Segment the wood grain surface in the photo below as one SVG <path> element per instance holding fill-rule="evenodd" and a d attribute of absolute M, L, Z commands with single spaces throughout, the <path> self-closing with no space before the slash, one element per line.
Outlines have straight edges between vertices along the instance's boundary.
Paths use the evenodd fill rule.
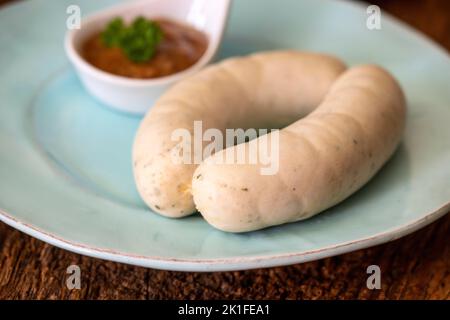
<path fill-rule="evenodd" d="M 450 299 L 450 214 L 439 220 L 415 233 L 390 243 L 319 261 L 283 267 L 235 272 L 199 273 L 169 272 L 137 267 L 85 257 L 62 250 L 25 235 L 0 222 L 0 299 L 209 299 L 397 299 Z M 383 9 L 420 30 L 450 51 L 450 1 L 444 0 L 394 0 L 374 1 Z M 69 290 L 66 286 L 66 267 L 75 263 L 81 267 L 81 290 Z M 366 267 L 373 264 L 379 265 L 382 273 L 380 290 L 369 290 L 366 286 Z M 10 1 L 0 0 L 0 4 Z"/>

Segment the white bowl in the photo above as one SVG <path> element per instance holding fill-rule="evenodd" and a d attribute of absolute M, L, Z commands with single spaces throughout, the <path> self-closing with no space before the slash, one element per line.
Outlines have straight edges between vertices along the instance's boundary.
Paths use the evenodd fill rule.
<path fill-rule="evenodd" d="M 136 114 L 144 114 L 154 103 L 163 92 L 176 82 L 196 72 L 211 61 L 219 48 L 227 21 L 230 4 L 231 0 L 141 0 L 118 5 L 88 16 L 82 20 L 80 29 L 68 30 L 65 39 L 65 49 L 68 57 L 74 66 L 84 86 L 92 95 L 105 104 L 113 108 L 123 111 Z M 208 46 L 206 51 L 197 63 L 183 71 L 169 76 L 151 79 L 135 79 L 114 75 L 96 68 L 87 62 L 80 54 L 80 50 L 84 41 L 93 34 L 101 31 L 110 20 L 119 16 L 127 22 L 138 16 L 153 17 L 165 17 L 191 25 L 206 34 L 208 38 Z"/>

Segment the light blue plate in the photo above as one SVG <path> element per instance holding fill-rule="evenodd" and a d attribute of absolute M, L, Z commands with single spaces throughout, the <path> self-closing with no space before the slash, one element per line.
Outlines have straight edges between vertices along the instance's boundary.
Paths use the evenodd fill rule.
<path fill-rule="evenodd" d="M 296 0 L 276 1 L 243 0 L 235 1 L 220 57 L 278 48 L 294 48 L 327 52 L 341 57 L 350 64 L 373 62 L 386 67 L 399 79 L 407 94 L 409 109 L 405 139 L 395 156 L 369 184 L 345 202 L 307 221 L 240 235 L 223 233 L 212 228 L 198 215 L 179 220 L 163 218 L 147 210 L 139 198 L 134 186 L 131 169 L 131 147 L 134 134 L 140 119 L 111 111 L 94 100 L 84 91 L 64 55 L 63 46 L 67 5 L 80 4 L 83 15 L 117 2 L 110 0 L 34 0 L 7 7 L 0 11 L 0 194 L 1 220 L 29 234 L 60 247 L 91 256 L 150 267 L 179 270 L 229 270 L 290 264 L 338 254 L 392 240 L 415 230 L 445 214 L 450 208 L 450 59 L 444 51 L 418 33 L 387 16 L 382 16 L 382 30 L 369 31 L 366 27 L 365 6 L 339 1 Z"/>

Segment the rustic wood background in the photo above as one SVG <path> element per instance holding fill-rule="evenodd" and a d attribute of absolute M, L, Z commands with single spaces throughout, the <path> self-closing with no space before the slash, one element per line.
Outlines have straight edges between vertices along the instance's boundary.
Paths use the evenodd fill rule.
<path fill-rule="evenodd" d="M 0 299 L 201 299 L 216 298 L 235 299 L 431 299 L 450 299 L 450 214 L 446 216 L 419 231 L 394 242 L 347 254 L 314 262 L 284 267 L 236 272 L 204 273 L 189 273 L 161 271 L 137 267 L 85 257 L 62 250 L 25 235 L 0 222 Z M 450 0 L 376 0 L 375 4 L 420 30 L 450 50 Z M 372 264 L 380 265 L 382 272 L 382 290 L 368 290 L 366 286 L 366 267 Z M 67 267 L 72 264 L 78 264 L 82 271 L 81 290 L 68 290 L 65 285 Z M 0 4 L 11 1 L 0 0 Z"/>

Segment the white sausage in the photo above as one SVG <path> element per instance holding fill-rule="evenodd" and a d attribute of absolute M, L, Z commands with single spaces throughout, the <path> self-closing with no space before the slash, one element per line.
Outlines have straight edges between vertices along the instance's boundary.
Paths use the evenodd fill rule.
<path fill-rule="evenodd" d="M 135 138 L 133 150 L 133 162 L 135 181 L 141 197 L 154 211 L 169 217 L 181 217 L 196 211 L 191 191 L 192 176 L 197 164 L 175 164 L 171 157 L 171 150 L 179 143 L 171 139 L 172 132 L 182 127 L 192 131 L 195 120 L 203 120 L 203 129 L 216 128 L 223 130 L 230 128 L 281 128 L 310 113 L 323 99 L 332 84 L 345 68 L 344 64 L 337 59 L 326 55 L 288 51 L 281 51 L 256 54 L 242 58 L 233 58 L 207 68 L 193 76 L 177 84 L 166 92 L 151 109 L 142 122 Z M 288 221 L 293 210 L 286 211 L 284 202 L 280 202 L 281 209 L 270 218 L 267 211 L 279 207 L 275 205 L 263 206 L 264 202 L 281 193 L 285 193 L 285 188 L 275 189 L 281 183 L 276 183 L 260 195 L 261 201 L 252 200 L 253 190 L 245 196 L 219 187 L 214 182 L 221 179 L 223 168 L 215 167 L 208 168 L 203 167 L 199 170 L 211 177 L 201 181 L 196 181 L 194 194 L 198 202 L 198 207 L 210 223 L 220 228 L 231 231 L 243 231 Z M 240 223 L 240 215 L 248 217 L 249 213 L 259 217 L 259 223 L 248 224 Z M 303 139 L 287 132 L 295 131 L 292 126 L 285 129 L 286 143 L 291 140 L 294 144 Z M 231 202 L 227 204 L 214 196 L 216 203 L 207 200 L 213 190 Z M 243 167 L 231 170 L 233 177 L 238 172 L 248 173 Z M 307 159 L 292 154 L 300 163 Z M 238 203 L 244 211 L 235 210 Z M 286 201 L 294 197 L 286 195 Z M 282 177 L 272 177 L 281 181 Z M 290 170 L 289 166 L 281 170 Z"/>
<path fill-rule="evenodd" d="M 322 103 L 312 113 L 290 125 L 280 131 L 279 170 L 276 175 L 260 175 L 260 164 L 228 165 L 214 164 L 214 159 L 222 156 L 223 151 L 216 153 L 195 170 L 193 182 L 193 193 L 196 206 L 206 220 L 215 227 L 224 231 L 237 232 L 249 231 L 308 218 L 342 201 L 368 182 L 389 158 L 393 153 L 400 141 L 405 123 L 405 100 L 401 89 L 395 80 L 384 70 L 379 67 L 367 65 L 349 69 L 334 83 Z M 256 143 L 261 137 L 248 143 Z"/>

